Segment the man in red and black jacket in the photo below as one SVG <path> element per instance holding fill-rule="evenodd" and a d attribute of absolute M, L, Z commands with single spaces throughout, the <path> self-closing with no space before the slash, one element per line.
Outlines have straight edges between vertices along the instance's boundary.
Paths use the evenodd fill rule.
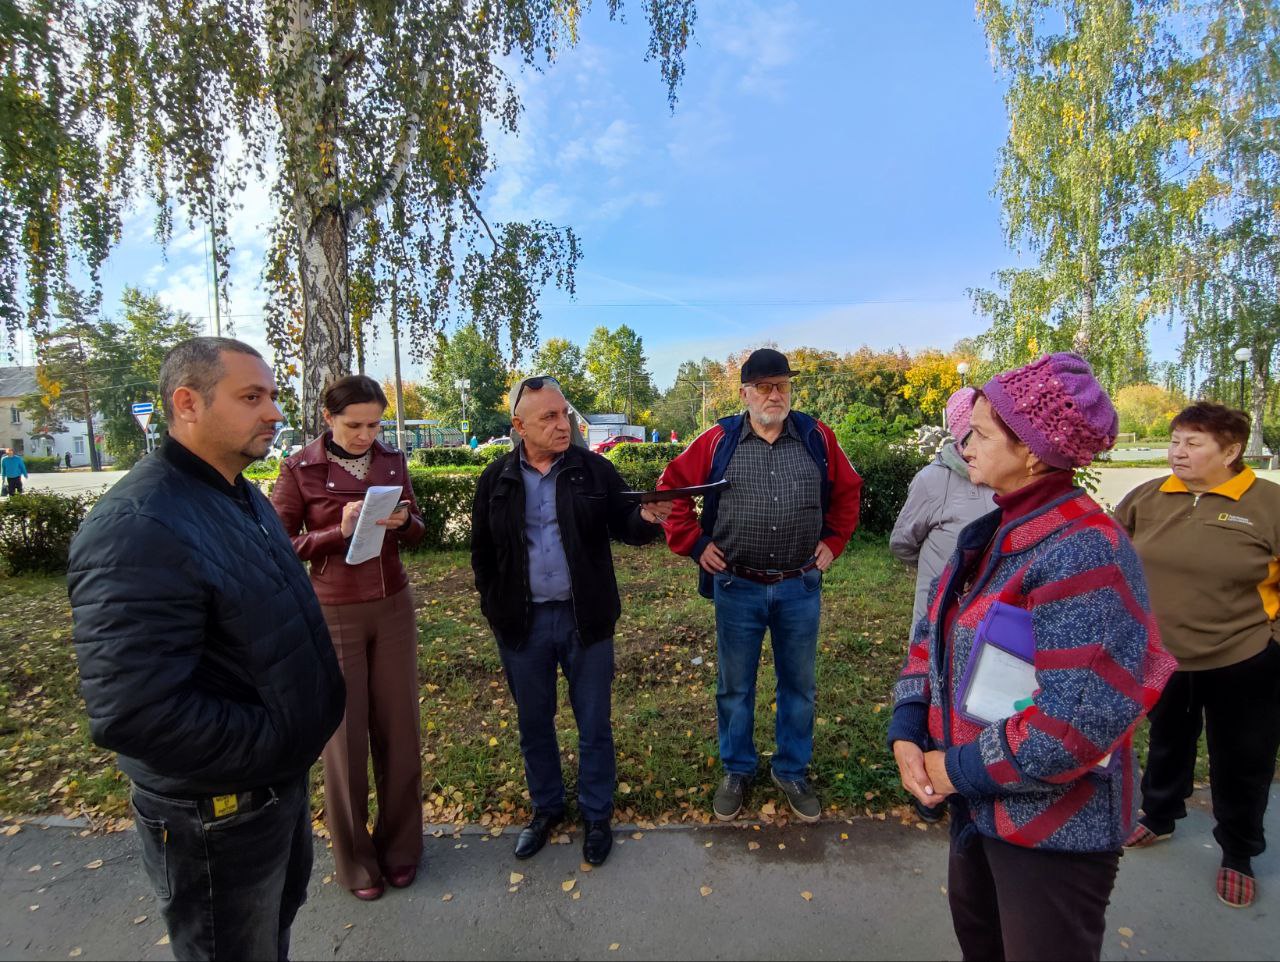
<path fill-rule="evenodd" d="M 725 822 L 737 817 L 759 761 L 753 741 L 756 678 L 765 629 L 770 631 L 777 677 L 776 751 L 771 766 L 772 778 L 800 820 L 817 821 L 822 806 L 805 778 L 812 754 L 816 691 L 816 657 L 822 575 L 843 550 L 857 523 L 861 481 L 827 425 L 790 408 L 792 371 L 784 354 L 769 348 L 754 351 L 742 367 L 740 395 L 747 411 L 721 420 L 693 441 L 664 471 L 657 488 L 670 489 L 729 480 L 728 488 L 705 495 L 700 519 L 690 498 L 676 499 L 666 531 L 669 548 L 699 563 L 699 592 L 715 602 L 718 656 L 717 712 L 721 760 L 726 771 L 712 803 L 716 817 Z"/>

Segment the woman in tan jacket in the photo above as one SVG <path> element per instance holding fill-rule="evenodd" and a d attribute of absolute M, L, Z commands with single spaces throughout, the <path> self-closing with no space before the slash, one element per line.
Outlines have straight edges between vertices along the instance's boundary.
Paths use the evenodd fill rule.
<path fill-rule="evenodd" d="M 352 375 L 339 380 L 326 391 L 323 415 L 330 430 L 285 461 L 271 499 L 301 559 L 310 562 L 312 582 L 320 601 L 347 684 L 346 716 L 323 752 L 326 791 L 325 818 L 332 841 L 338 881 L 364 901 L 381 897 L 387 884 L 403 888 L 414 881 L 422 851 L 421 769 L 415 610 L 408 578 L 399 556 L 400 546 L 414 546 L 426 532 L 414 498 L 404 454 L 376 441 L 387 400 L 380 386 L 372 378 Z M 401 486 L 404 505 L 379 523 L 387 528 L 380 556 L 352 566 L 345 559 L 367 489 L 383 485 Z M 368 761 L 371 749 L 379 814 L 372 833 L 368 831 Z"/>
<path fill-rule="evenodd" d="M 1145 483 L 1128 494 L 1116 508 L 1115 517 L 1129 533 L 1146 570 L 1152 606 L 1165 644 L 1179 665 L 1150 716 L 1150 747 L 1141 786 L 1143 814 L 1125 847 L 1141 849 L 1169 838 L 1186 811 L 1185 801 L 1192 793 L 1199 734 L 1206 731 L 1216 838 L 1223 852 L 1215 886 L 1219 899 L 1235 908 L 1252 904 L 1257 893 L 1251 860 L 1265 849 L 1264 818 L 1280 745 L 1280 621 L 1280 486 L 1256 477 L 1241 458 L 1251 428 L 1247 414 L 1218 404 L 1199 401 L 1174 417 L 1169 457 L 1172 475 Z"/>

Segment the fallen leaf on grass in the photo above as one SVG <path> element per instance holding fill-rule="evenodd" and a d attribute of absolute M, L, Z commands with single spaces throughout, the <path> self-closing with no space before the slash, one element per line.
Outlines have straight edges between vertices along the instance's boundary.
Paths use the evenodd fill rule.
<path fill-rule="evenodd" d="M 708 896 L 713 893 L 713 889 L 708 886 L 702 886 L 699 891 L 701 896 L 704 897 Z"/>
<path fill-rule="evenodd" d="M 105 862 L 101 859 L 95 859 L 84 866 L 85 869 L 92 870 L 96 870 L 102 867 Z"/>
<path fill-rule="evenodd" d="M 756 851 L 761 847 L 759 843 L 755 841 L 750 841 L 748 844 L 748 851 Z"/>
<path fill-rule="evenodd" d="M 766 802 L 763 806 L 762 804 L 760 811 L 762 815 L 772 816 L 776 814 L 776 808 L 773 802 Z"/>
<path fill-rule="evenodd" d="M 561 883 L 562 892 L 569 892 L 573 889 L 576 883 L 576 879 L 570 879 Z"/>
<path fill-rule="evenodd" d="M 1117 929 L 1119 935 L 1126 938 L 1134 938 L 1134 931 L 1129 927 L 1123 926 Z"/>
<path fill-rule="evenodd" d="M 812 901 L 813 897 L 812 892 L 808 891 L 803 891 L 800 897 L 806 901 Z"/>

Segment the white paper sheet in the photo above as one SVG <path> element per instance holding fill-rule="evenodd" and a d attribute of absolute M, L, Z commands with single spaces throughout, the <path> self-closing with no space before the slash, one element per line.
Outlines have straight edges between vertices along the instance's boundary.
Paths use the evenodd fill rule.
<path fill-rule="evenodd" d="M 359 564 L 379 556 L 387 528 L 376 523 L 390 517 L 401 497 L 402 486 L 372 486 L 367 490 L 363 504 L 345 560 L 348 565 Z"/>
<path fill-rule="evenodd" d="M 963 707 L 965 713 L 990 724 L 1015 714 L 1014 703 L 1033 695 L 1038 687 L 1033 665 L 991 644 L 985 644 L 980 651 Z"/>

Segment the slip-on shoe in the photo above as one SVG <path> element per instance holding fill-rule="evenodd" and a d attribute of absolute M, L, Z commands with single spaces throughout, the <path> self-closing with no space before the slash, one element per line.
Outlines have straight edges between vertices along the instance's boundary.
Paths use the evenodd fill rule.
<path fill-rule="evenodd" d="M 590 821 L 585 822 L 585 834 L 583 846 L 583 853 L 584 861 L 593 866 L 600 866 L 605 862 L 612 848 L 613 840 L 610 820 Z"/>

